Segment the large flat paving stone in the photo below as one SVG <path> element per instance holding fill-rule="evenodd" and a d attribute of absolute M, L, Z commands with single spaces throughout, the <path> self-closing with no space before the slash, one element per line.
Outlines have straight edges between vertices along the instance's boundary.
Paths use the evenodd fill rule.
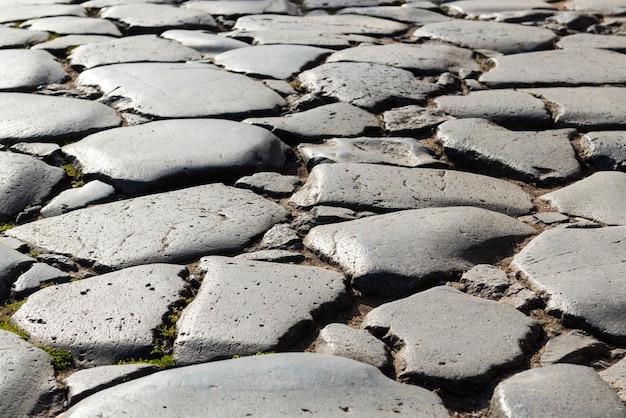
<path fill-rule="evenodd" d="M 11 317 L 11 321 L 29 333 L 31 341 L 51 347 L 62 348 L 71 352 L 77 364 L 91 366 L 111 364 L 130 357 L 137 358 L 148 355 L 154 344 L 153 330 L 162 323 L 162 318 L 168 311 L 169 305 L 180 299 L 185 283 L 182 277 L 186 269 L 182 266 L 163 264 L 153 264 L 144 266 L 138 266 L 74 282 L 48 287 L 30 295 L 26 303 Z"/>
<path fill-rule="evenodd" d="M 0 23 L 19 22 L 42 17 L 63 16 L 73 16 L 86 17 L 87 13 L 85 8 L 81 5 L 61 4 L 35 4 L 36 2 L 27 1 L 31 4 L 7 4 L 0 5 Z"/>
<path fill-rule="evenodd" d="M 29 223 L 9 230 L 5 233 L 51 252 L 65 254 L 94 263 L 98 267 L 119 268 L 155 262 L 176 262 L 216 253 L 228 253 L 242 249 L 252 238 L 263 233 L 276 223 L 286 220 L 287 211 L 276 204 L 260 197 L 249 191 L 216 184 L 212 184 L 100 205 Z"/>
<path fill-rule="evenodd" d="M 476 264 L 484 263 L 493 257 L 504 257 L 512 248 L 513 244 L 534 233 L 534 229 L 506 215 L 475 207 L 449 207 L 410 210 L 316 227 L 311 230 L 304 240 L 305 246 L 341 268 L 352 281 L 352 286 L 361 293 L 388 296 L 405 295 L 429 285 L 453 273 L 468 270 Z"/>
<path fill-rule="evenodd" d="M 437 140 L 444 146 L 444 151 L 453 161 L 495 176 L 506 176 L 528 182 L 542 183 L 561 182 L 581 176 L 581 169 L 570 141 L 577 133 L 575 129 L 569 129 L 538 131 L 512 131 L 484 119 L 462 119 L 445 122 L 437 128 Z"/>
<path fill-rule="evenodd" d="M 210 58 L 227 51 L 238 48 L 250 47 L 250 45 L 242 41 L 199 30 L 192 30 L 174 29 L 163 32 L 160 36 L 167 39 L 171 39 L 197 51 L 206 57 Z"/>
<path fill-rule="evenodd" d="M 44 411 L 51 397 L 51 392 L 57 389 L 51 359 L 46 352 L 30 344 L 15 334 L 4 330 L 0 330 L 0 382 L 0 415 L 5 417 L 36 416 Z"/>
<path fill-rule="evenodd" d="M 12 144 L 20 142 L 45 142 L 72 139 L 100 130 L 111 128 L 120 125 L 121 121 L 113 109 L 100 103 L 91 101 L 71 98 L 20 93 L 0 93 L 0 144 Z"/>
<path fill-rule="evenodd" d="M 48 32 L 30 30 L 0 26 L 0 48 L 19 47 L 29 46 L 29 45 L 47 40 L 49 36 Z M 0 9 L 0 13 L 2 13 L 1 8 Z"/>
<path fill-rule="evenodd" d="M 296 15 L 300 15 L 301 12 L 297 5 L 287 0 L 240 0 L 236 3 L 229 0 L 214 0 L 210 1 L 200 0 L 194 0 L 183 3 L 181 7 L 202 11 L 212 15 L 216 15 L 225 16 L 231 18 L 246 15 L 275 14 Z"/>
<path fill-rule="evenodd" d="M 626 171 L 626 131 L 597 131 L 585 134 L 581 139 L 581 147 L 583 152 L 583 156 L 592 160 L 594 166 L 601 170 L 617 170 Z"/>
<path fill-rule="evenodd" d="M 100 392 L 84 400 L 63 414 L 63 418 L 85 417 L 100 414 L 114 414 L 122 409 L 135 417 L 171 417 L 204 415 L 208 412 L 222 416 L 244 416 L 248 414 L 268 416 L 284 415 L 291 416 L 311 413 L 327 416 L 345 415 L 347 411 L 358 416 L 384 415 L 395 413 L 403 413 L 416 417 L 448 417 L 448 413 L 438 396 L 424 389 L 391 381 L 374 367 L 345 358 L 311 353 L 284 353 L 249 357 L 208 363 L 159 372 Z"/>
<path fill-rule="evenodd" d="M 416 383 L 445 388 L 451 392 L 464 395 L 482 389 L 494 377 L 500 373 L 522 365 L 525 356 L 539 336 L 540 325 L 515 309 L 486 299 L 470 296 L 450 287 L 440 286 L 397 301 L 382 305 L 368 312 L 361 326 L 384 338 L 391 338 L 403 345 L 395 355 L 395 367 L 398 378 Z"/>
<path fill-rule="evenodd" d="M 164 63 L 135 63 L 111 65 L 87 70 L 81 73 L 77 80 L 78 86 L 96 86 L 104 92 L 104 98 L 112 101 L 115 108 L 122 111 L 128 110 L 151 116 L 164 118 L 242 115 L 254 112 L 275 110 L 287 104 L 277 93 L 258 82 L 241 75 L 225 72 L 209 64 L 195 63 L 182 64 Z"/>
<path fill-rule="evenodd" d="M 546 367 L 536 368 L 519 373 L 503 381 L 497 386 L 491 399 L 490 410 L 490 416 L 497 418 L 510 418 L 522 416 L 556 416 L 581 417 L 626 417 L 626 408 L 614 392 L 598 375 L 592 368 L 583 366 L 566 364 L 558 364 Z"/>
<path fill-rule="evenodd" d="M 198 269 L 206 272 L 201 286 L 193 302 L 185 308 L 177 324 L 178 335 L 174 344 L 174 357 L 178 365 L 198 363 L 240 355 L 252 355 L 256 353 L 288 349 L 298 339 L 314 327 L 314 318 L 346 306 L 347 298 L 343 275 L 323 268 L 244 260 L 213 256 L 201 259 Z"/>
<path fill-rule="evenodd" d="M 129 195 L 150 190 L 162 190 L 169 186 L 177 186 L 209 180 L 218 180 L 240 174 L 281 168 L 285 163 L 288 147 L 270 132 L 259 127 L 232 121 L 213 119 L 151 121 L 142 125 L 113 129 L 91 135 L 78 142 L 63 147 L 63 152 L 75 158 L 83 173 L 107 178 L 114 186 Z"/>
<path fill-rule="evenodd" d="M 0 81 L 0 91 L 29 91 L 37 89 L 40 86 L 53 83 L 59 83 L 69 78 L 61 64 L 56 61 L 52 55 L 45 51 L 41 51 L 25 49 L 6 49 L 0 51 L 0 71 L 3 75 Z"/>
<path fill-rule="evenodd" d="M 126 25 L 127 29 L 130 33 L 142 33 L 155 31 L 159 33 L 167 29 L 216 29 L 216 23 L 212 16 L 202 11 L 176 7 L 171 5 L 161 4 L 142 3 L 138 4 L 127 4 L 117 5 L 105 8 L 100 13 L 100 17 L 117 21 Z"/>
<path fill-rule="evenodd" d="M 65 16 L 58 17 L 50 17 L 28 20 L 22 23 L 19 27 L 35 30 L 53 32 L 60 35 L 68 35 L 72 34 L 79 35 L 105 35 L 117 37 L 123 36 L 115 24 L 105 19 L 87 17 Z"/>
<path fill-rule="evenodd" d="M 317 205 L 348 207 L 354 209 L 380 212 L 431 207 L 458 206 L 475 206 L 512 215 L 521 215 L 529 212 L 533 206 L 528 195 L 515 185 L 495 178 L 464 172 L 438 169 L 393 167 L 371 164 L 340 163 L 336 164 L 321 164 L 313 168 L 304 187 L 291 198 L 290 203 L 300 207 L 311 207 Z"/>
<path fill-rule="evenodd" d="M 626 324 L 623 319 L 623 314 L 626 307 L 626 293 L 624 283 L 626 276 L 626 262 L 623 257 L 626 252 L 626 226 L 585 229 L 561 227 L 545 231 L 535 238 L 514 257 L 511 266 L 525 275 L 534 288 L 548 297 L 547 311 L 561 318 L 566 326 L 581 327 L 602 338 L 622 345 L 626 340 Z"/>

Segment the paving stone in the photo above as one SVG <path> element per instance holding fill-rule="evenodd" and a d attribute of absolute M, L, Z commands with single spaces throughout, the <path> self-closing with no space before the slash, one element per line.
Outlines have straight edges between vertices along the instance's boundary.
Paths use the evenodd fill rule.
<path fill-rule="evenodd" d="M 78 265 L 74 261 L 67 257 L 61 255 L 55 254 L 40 254 L 36 257 L 38 261 L 43 262 L 49 265 L 60 269 L 64 271 L 73 272 L 78 272 Z"/>
<path fill-rule="evenodd" d="M 23 28 L 51 32 L 61 35 L 105 35 L 117 37 L 123 36 L 117 27 L 111 22 L 105 19 L 69 16 L 62 16 L 58 17 L 51 17 L 28 20 L 19 25 Z"/>
<path fill-rule="evenodd" d="M 81 5 L 59 4 L 46 4 L 32 4 L 23 4 L 0 5 L 0 23 L 19 22 L 31 19 L 56 16 L 70 16 L 87 17 L 86 9 Z M 31 3 L 31 1 L 26 2 Z"/>
<path fill-rule="evenodd" d="M 5 49 L 0 51 L 0 73 L 4 74 L 0 82 L 0 91 L 28 91 L 37 89 L 40 86 L 53 83 L 59 83 L 65 80 L 69 77 L 61 65 L 55 61 L 53 56 L 45 51 L 40 51 L 24 49 Z"/>
<path fill-rule="evenodd" d="M 537 219 L 546 224 L 551 224 L 565 222 L 569 220 L 568 216 L 561 214 L 557 212 L 539 212 L 532 215 Z"/>
<path fill-rule="evenodd" d="M 413 38 L 427 38 L 440 40 L 471 49 L 484 49 L 496 51 L 506 54 L 513 54 L 550 48 L 557 39 L 556 35 L 549 29 L 497 22 L 457 19 L 452 21 L 427 24 L 416 30 L 413 34 Z"/>
<path fill-rule="evenodd" d="M 443 123 L 437 129 L 437 140 L 443 145 L 445 153 L 454 161 L 466 166 L 474 168 L 493 175 L 502 175 L 528 182 L 544 183 L 561 182 L 579 177 L 582 172 L 570 140 L 578 133 L 572 129 L 540 131 L 511 131 L 484 119 L 461 119 Z"/>
<path fill-rule="evenodd" d="M 241 75 L 228 73 L 208 64 L 196 63 L 179 64 L 171 63 L 135 63 L 105 66 L 88 70 L 81 73 L 77 79 L 78 87 L 98 86 L 104 93 L 104 99 L 108 99 L 117 110 L 124 111 L 133 111 L 146 115 L 164 118 L 215 116 L 232 116 L 274 110 L 283 106 L 287 103 L 276 93 L 262 84 Z M 231 100 L 235 96 L 239 100 Z"/>
<path fill-rule="evenodd" d="M 304 255 L 299 252 L 284 250 L 261 250 L 248 253 L 244 253 L 236 256 L 237 259 L 261 261 L 265 261 L 279 263 L 300 263 L 306 260 L 305 259 Z"/>
<path fill-rule="evenodd" d="M 417 135 L 426 132 L 431 132 L 440 124 L 453 118 L 438 111 L 433 111 L 432 109 L 414 105 L 399 107 L 383 112 L 382 116 L 384 121 L 385 130 L 390 133 L 396 135 Z"/>
<path fill-rule="evenodd" d="M 539 198 L 560 212 L 575 216 L 579 216 L 612 225 L 626 225 L 626 182 L 626 173 L 618 172 L 597 172 L 586 178 L 566 187 L 546 194 Z"/>
<path fill-rule="evenodd" d="M 12 284 L 19 276 L 23 272 L 27 270 L 29 266 L 35 262 L 34 259 L 25 255 L 13 248 L 8 246 L 4 243 L 0 243 L 0 300 L 8 299 L 10 295 L 10 289 Z"/>
<path fill-rule="evenodd" d="M 341 268 L 352 281 L 352 286 L 361 293 L 370 295 L 391 296 L 405 295 L 428 286 L 450 274 L 466 270 L 477 264 L 489 262 L 490 257 L 503 257 L 511 249 L 511 245 L 534 233 L 534 229 L 508 216 L 480 208 L 466 207 L 448 207 L 410 210 L 328 225 L 319 226 L 312 229 L 304 240 L 305 246 Z"/>
<path fill-rule="evenodd" d="M 46 32 L 30 30 L 0 26 L 0 48 L 20 47 L 27 46 L 38 42 L 42 42 L 49 38 L 49 34 Z M 2 12 L 0 7 L 0 17 Z"/>
<path fill-rule="evenodd" d="M 155 31 L 161 32 L 167 29 L 215 29 L 217 25 L 214 19 L 207 13 L 196 10 L 181 8 L 168 5 L 147 3 L 143 4 L 130 4 L 118 5 L 105 8 L 100 13 L 100 17 L 121 22 L 125 24 L 129 33 L 142 33 Z"/>
<path fill-rule="evenodd" d="M 542 354 L 540 360 L 541 365 L 544 366 L 559 363 L 582 364 L 583 365 L 592 359 L 607 355 L 609 351 L 606 345 L 596 339 L 578 331 L 573 331 L 560 335 L 548 341 Z"/>
<path fill-rule="evenodd" d="M 624 4 L 623 0 L 573 0 L 564 5 L 565 8 L 571 10 L 588 12 L 597 13 L 605 15 L 623 15 L 626 11 L 626 4 Z"/>
<path fill-rule="evenodd" d="M 178 335 L 174 344 L 174 358 L 179 365 L 210 361 L 235 355 L 250 355 L 260 352 L 283 350 L 289 347 L 314 326 L 312 319 L 346 307 L 347 299 L 343 275 L 322 268 L 250 261 L 221 257 L 206 257 L 200 260 L 199 269 L 206 272 L 197 296 L 184 310 L 177 324 Z"/>
<path fill-rule="evenodd" d="M 50 358 L 46 352 L 28 343 L 15 334 L 4 330 L 0 330 L 0 368 L 0 396 L 3 400 L 0 406 L 0 415 L 8 417 L 29 416 L 35 416 L 44 411 L 51 397 L 51 393 L 57 389 L 54 373 Z"/>
<path fill-rule="evenodd" d="M 198 182 L 204 180 L 220 180 L 226 177 L 257 170 L 281 168 L 285 163 L 285 155 L 289 149 L 275 135 L 261 128 L 237 122 L 214 119 L 182 119 L 152 122 L 132 127 L 124 127 L 93 134 L 78 142 L 63 147 L 63 152 L 74 158 L 84 174 L 104 176 L 116 187 L 128 195 Z"/>
<path fill-rule="evenodd" d="M 33 143 L 21 142 L 11 146 L 10 149 L 13 152 L 31 155 L 41 158 L 45 161 L 47 160 L 51 160 L 53 161 L 59 156 L 61 148 L 59 145 L 51 143 L 41 143 L 37 142 Z"/>
<path fill-rule="evenodd" d="M 279 173 L 269 172 L 262 172 L 242 177 L 235 182 L 235 186 L 242 188 L 249 189 L 261 194 L 267 194 L 274 197 L 281 197 L 290 196 L 300 181 L 297 176 L 283 175 Z"/>
<path fill-rule="evenodd" d="M 346 410 L 358 416 L 367 416 L 376 411 L 380 414 L 404 413 L 416 417 L 448 417 L 448 412 L 436 395 L 425 389 L 392 381 L 374 367 L 346 358 L 309 353 L 281 353 L 215 362 L 164 371 L 102 391 L 81 402 L 66 412 L 62 417 L 69 418 L 99 414 L 114 414 L 118 411 L 123 410 L 136 417 L 204 415 L 209 408 L 215 414 L 225 416 L 244 416 L 248 413 L 266 415 L 297 415 L 310 412 L 326 416 L 344 414 Z"/>
<path fill-rule="evenodd" d="M 218 35 L 197 30 L 198 31 L 176 29 L 163 32 L 160 36 L 167 39 L 171 39 L 197 51 L 205 57 L 211 58 L 221 53 L 238 48 L 249 47 L 250 45 L 244 42 Z"/>
<path fill-rule="evenodd" d="M 313 168 L 304 187 L 291 198 L 290 203 L 300 207 L 310 207 L 316 205 L 337 206 L 360 210 L 370 210 L 379 212 L 430 207 L 459 206 L 476 206 L 513 215 L 527 214 L 532 208 L 530 197 L 515 185 L 495 178 L 469 173 L 449 170 L 394 167 L 374 164 L 338 163 L 336 164 L 321 164 Z"/>
<path fill-rule="evenodd" d="M 345 357 L 383 369 L 389 366 L 389 357 L 386 345 L 381 341 L 370 334 L 368 331 L 351 328 L 349 326 L 337 323 L 332 323 L 323 328 L 320 332 L 315 344 L 315 352 L 323 354 L 329 354 L 337 356 Z"/>
<path fill-rule="evenodd" d="M 626 171 L 626 132 L 622 131 L 601 131 L 597 132 L 589 132 L 582 137 L 580 144 L 583 151 L 583 156 L 592 160 L 593 164 L 597 169 L 604 170 L 617 170 Z"/>
<path fill-rule="evenodd" d="M 487 0 L 459 0 L 461 1 L 444 2 L 443 9 L 447 14 L 458 17 L 462 16 L 467 19 L 487 19 L 492 17 L 497 14 L 508 12 L 528 11 L 534 9 L 555 9 L 555 7 L 544 1 L 538 0 L 509 0 L 502 2 L 494 2 Z"/>
<path fill-rule="evenodd" d="M 599 374 L 602 379 L 615 389 L 617 390 L 618 395 L 622 401 L 622 402 L 626 401 L 626 358 L 621 360 L 612 366 L 600 372 Z"/>
<path fill-rule="evenodd" d="M 177 0 L 90 0 L 80 4 L 84 7 L 94 9 L 102 9 L 106 7 L 120 5 L 141 3 L 142 4 L 148 3 L 161 4 L 176 4 L 180 2 Z"/>
<path fill-rule="evenodd" d="M 532 310 L 541 309 L 544 305 L 540 297 L 534 292 L 517 282 L 513 282 L 506 292 L 504 296 L 499 299 L 498 302 L 516 309 L 529 315 Z"/>
<path fill-rule="evenodd" d="M 56 38 L 49 41 L 36 44 L 31 47 L 31 49 L 42 49 L 52 51 L 62 51 L 64 52 L 71 48 L 81 45 L 86 44 L 112 40 L 117 38 L 104 35 L 67 35 Z"/>
<path fill-rule="evenodd" d="M 53 282 L 61 283 L 70 280 L 70 276 L 66 273 L 56 268 L 43 263 L 35 263 L 24 273 L 19 276 L 12 287 L 12 291 L 16 294 L 21 294 L 38 289 L 43 284 Z"/>
<path fill-rule="evenodd" d="M 270 249 L 295 250 L 302 248 L 302 241 L 295 230 L 288 224 L 277 224 L 268 230 L 264 235 L 259 245 L 263 248 Z"/>
<path fill-rule="evenodd" d="M 626 250 L 626 226 L 599 228 L 567 228 L 559 227 L 545 231 L 535 238 L 514 257 L 511 266 L 526 276 L 533 288 L 544 294 L 548 298 L 547 311 L 563 320 L 564 325 L 584 328 L 600 338 L 622 345 L 626 339 L 626 325 L 623 320 L 623 314 L 626 303 L 626 295 L 623 284 L 626 270 L 626 263 L 623 256 Z"/>
<path fill-rule="evenodd" d="M 337 12 L 338 15 L 349 14 L 365 15 L 380 18 L 393 20 L 406 23 L 409 23 L 421 26 L 430 23 L 449 21 L 451 18 L 440 13 L 422 8 L 414 7 L 409 3 L 398 6 L 381 6 L 359 7 L 347 7 L 342 9 Z"/>
<path fill-rule="evenodd" d="M 10 237 L 0 236 L 0 244 L 1 244 L 19 252 L 27 252 L 28 250 L 28 246 L 24 243 L 23 242 L 16 239 Z"/>
<path fill-rule="evenodd" d="M 504 271 L 495 266 L 487 264 L 480 264 L 473 267 L 462 275 L 460 281 L 464 286 L 463 290 L 474 295 L 479 295 L 485 298 L 496 298 L 503 295 L 510 286 L 511 282 Z"/>
<path fill-rule="evenodd" d="M 236 4 L 228 0 L 223 0 L 201 1 L 188 1 L 183 3 L 182 7 L 202 11 L 212 15 L 220 15 L 230 17 L 235 17 L 245 15 L 274 14 L 301 15 L 301 12 L 297 5 L 287 0 L 239 0 Z"/>
<path fill-rule="evenodd" d="M 375 116 L 366 111 L 347 103 L 334 103 L 309 110 L 290 114 L 280 117 L 252 118 L 245 119 L 243 122 L 264 127 L 284 139 L 295 139 L 299 141 L 309 142 L 332 137 L 354 137 L 379 131 L 379 123 Z"/>
<path fill-rule="evenodd" d="M 144 266 L 138 266 L 78 281 L 45 288 L 31 295 L 11 318 L 11 322 L 28 332 L 31 340 L 37 343 L 70 351 L 76 363 L 83 366 L 96 366 L 110 364 L 132 357 L 137 358 L 148 355 L 154 344 L 153 330 L 162 323 L 162 317 L 167 313 L 169 305 L 180 299 L 180 293 L 184 288 L 185 282 L 181 277 L 185 270 L 182 266 L 163 264 L 153 264 Z"/>
<path fill-rule="evenodd" d="M 496 388 L 492 397 L 490 407 L 490 415 L 497 418 L 521 416 L 558 416 L 581 417 L 597 416 L 622 417 L 626 415 L 626 409 L 613 390 L 605 383 L 592 368 L 577 365 L 563 364 L 557 364 L 548 367 L 536 368 L 519 373 L 499 384 Z"/>
<path fill-rule="evenodd" d="M 115 195 L 115 189 L 110 185 L 97 180 L 93 180 L 79 187 L 66 190 L 60 193 L 51 200 L 47 205 L 43 207 L 40 213 L 41 217 L 48 217 L 57 216 L 70 211 L 88 206 L 88 205 L 101 202 Z"/>
<path fill-rule="evenodd" d="M 626 40 L 623 36 L 611 35 L 600 35 L 585 33 L 578 33 L 563 37 L 561 39 L 557 44 L 558 47 L 564 49 L 584 49 L 585 51 L 592 48 L 606 49 L 624 53 L 626 50 Z"/>
<path fill-rule="evenodd" d="M 349 0 L 304 0 L 302 5 L 305 10 L 324 9 L 337 9 L 354 5 L 354 2 Z M 358 3 L 359 6 L 367 7 L 368 6 L 380 6 L 388 4 L 393 4 L 396 2 L 393 0 L 360 0 Z"/>
<path fill-rule="evenodd" d="M 503 372 L 522 365 L 525 356 L 539 336 L 540 327 L 538 323 L 512 308 L 484 299 L 470 296 L 450 287 L 440 286 L 397 301 L 384 304 L 370 311 L 363 320 L 362 327 L 378 335 L 401 341 L 403 345 L 395 355 L 395 367 L 398 378 L 416 383 L 445 388 L 450 392 L 465 395 L 470 392 L 478 391 L 489 383 L 490 379 Z"/>
<path fill-rule="evenodd" d="M 75 139 L 93 132 L 114 127 L 120 125 L 121 121 L 113 109 L 100 103 L 91 101 L 72 98 L 19 93 L 0 93 L 0 144 L 13 144 L 19 142 L 45 142 Z"/>
<path fill-rule="evenodd" d="M 586 29 L 591 26 L 599 23 L 600 21 L 597 15 L 594 15 L 590 13 L 566 11 L 560 11 L 558 12 L 554 12 L 551 16 L 546 19 L 542 26 L 557 31 L 564 29 L 569 29 L 581 31 Z"/>
<path fill-rule="evenodd" d="M 245 48 L 239 48 L 224 52 L 214 57 L 214 62 L 219 65 L 223 66 L 228 71 L 260 76 L 266 76 L 278 79 L 286 79 L 299 72 L 307 65 L 317 62 L 332 52 L 331 50 L 309 46 L 301 45 L 262 45 L 258 46 Z"/>

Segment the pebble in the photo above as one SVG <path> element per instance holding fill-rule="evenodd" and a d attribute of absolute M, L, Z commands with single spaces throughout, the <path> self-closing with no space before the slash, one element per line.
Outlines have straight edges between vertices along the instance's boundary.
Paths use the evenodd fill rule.
<path fill-rule="evenodd" d="M 598 131 L 596 132 L 590 132 L 584 135 L 581 139 L 581 146 L 584 156 L 591 159 L 596 168 L 603 170 L 617 170 L 626 171 L 626 132 L 622 131 Z"/>
<path fill-rule="evenodd" d="M 39 86 L 54 83 L 59 83 L 67 79 L 68 75 L 60 64 L 54 60 L 54 57 L 46 51 L 42 51 L 25 49 L 4 49 L 0 51 L 0 73 L 4 74 L 0 81 L 0 91 L 29 91 L 37 89 Z"/>

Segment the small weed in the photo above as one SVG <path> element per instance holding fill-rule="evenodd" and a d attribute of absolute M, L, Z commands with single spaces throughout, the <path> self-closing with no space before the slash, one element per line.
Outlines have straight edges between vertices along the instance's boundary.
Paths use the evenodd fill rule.
<path fill-rule="evenodd" d="M 32 256 L 31 257 L 35 258 L 39 256 L 41 253 L 38 251 L 32 250 L 28 253 Z"/>
<path fill-rule="evenodd" d="M 53 366 L 56 371 L 62 371 L 69 368 L 73 366 L 73 358 L 71 353 L 67 350 L 58 348 L 54 348 L 43 346 L 37 346 L 48 353 L 52 359 Z"/>
<path fill-rule="evenodd" d="M 84 184 L 82 171 L 72 164 L 66 164 L 59 167 L 64 170 L 68 177 L 72 178 L 72 187 L 79 187 Z"/>
<path fill-rule="evenodd" d="M 168 354 L 170 355 L 165 355 L 158 358 L 152 359 L 145 359 L 141 358 L 137 359 L 132 358 L 128 359 L 118 362 L 119 365 L 126 364 L 140 364 L 144 363 L 147 364 L 151 364 L 163 368 L 170 368 L 175 366 L 173 354 Z"/>
<path fill-rule="evenodd" d="M 27 332 L 23 330 L 16 325 L 10 322 L 11 316 L 26 302 L 26 298 L 24 300 L 16 302 L 6 304 L 0 307 L 0 329 L 7 331 L 12 332 L 18 335 L 24 339 L 28 339 L 29 336 Z"/>
<path fill-rule="evenodd" d="M 75 277 L 71 277 L 70 280 L 70 282 L 76 282 L 82 280 L 79 278 Z"/>
<path fill-rule="evenodd" d="M 176 336 L 176 327 L 177 326 L 173 325 L 162 324 L 156 328 L 156 330 L 159 336 L 160 337 L 164 339 L 175 338 Z"/>
<path fill-rule="evenodd" d="M 0 233 L 4 232 L 15 227 L 17 225 L 13 223 L 2 223 L 4 224 L 0 224 Z"/>

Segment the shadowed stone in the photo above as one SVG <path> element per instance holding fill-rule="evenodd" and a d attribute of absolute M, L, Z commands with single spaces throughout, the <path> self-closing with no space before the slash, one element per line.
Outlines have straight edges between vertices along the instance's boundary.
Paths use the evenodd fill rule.
<path fill-rule="evenodd" d="M 394 302 L 387 303 L 372 310 L 364 318 L 362 326 L 375 334 L 396 340 L 404 344 L 395 355 L 395 367 L 398 378 L 420 384 L 442 387 L 456 394 L 478 391 L 499 373 L 522 365 L 526 354 L 537 339 L 541 329 L 539 324 L 516 310 L 493 301 L 467 295 L 450 287 L 440 286 Z"/>
<path fill-rule="evenodd" d="M 187 9 L 168 5 L 146 3 L 144 4 L 130 4 L 118 5 L 105 8 L 100 12 L 100 16 L 104 18 L 119 21 L 127 25 L 128 29 L 131 33 L 150 31 L 156 30 L 161 32 L 167 29 L 172 29 L 176 28 L 185 29 L 212 29 L 216 28 L 216 22 L 209 14 L 196 10 Z"/>
<path fill-rule="evenodd" d="M 600 372 L 599 374 L 602 379 L 615 389 L 616 389 L 620 398 L 622 402 L 626 401 L 626 359 L 621 360 L 612 366 Z"/>
<path fill-rule="evenodd" d="M 65 52 L 68 48 L 72 48 L 80 45 L 105 41 L 109 41 L 115 39 L 114 37 L 103 35 L 65 35 L 67 36 L 62 36 L 49 41 L 40 43 L 32 46 L 31 49 L 42 49 L 52 51 L 61 51 Z"/>
<path fill-rule="evenodd" d="M 401 22 L 415 24 L 420 26 L 430 23 L 449 21 L 451 18 L 443 14 L 421 8 L 410 6 L 412 4 L 408 3 L 400 6 L 383 6 L 361 7 L 349 7 L 342 9 L 337 12 L 338 15 L 349 14 L 365 15 L 380 18 L 394 20 Z"/>
<path fill-rule="evenodd" d="M 10 150 L 14 152 L 19 153 L 26 154 L 38 157 L 44 160 L 45 162 L 56 161 L 59 156 L 61 149 L 59 145 L 52 143 L 32 142 L 34 143 L 24 142 L 20 142 L 10 146 Z"/>
<path fill-rule="evenodd" d="M 79 35 L 105 35 L 119 37 L 123 35 L 114 24 L 107 20 L 98 18 L 94 18 L 67 16 L 61 17 L 52 17 L 29 20 L 23 23 L 20 27 L 34 30 L 38 30 L 52 32 L 62 35 L 68 35 L 72 34 Z"/>
<path fill-rule="evenodd" d="M 611 50 L 619 52 L 626 52 L 626 39 L 624 36 L 610 35 L 599 35 L 587 33 L 579 33 L 563 37 L 557 44 L 557 46 L 563 49 L 582 49 L 586 51 L 591 48 L 595 48 Z"/>
<path fill-rule="evenodd" d="M 315 352 L 350 358 L 357 361 L 372 365 L 380 369 L 385 368 L 389 365 L 389 357 L 386 346 L 383 342 L 371 335 L 368 331 L 355 329 L 343 324 L 334 323 L 328 325 L 321 330 L 315 345 Z"/>
<path fill-rule="evenodd" d="M 56 4 L 46 4 L 48 5 L 38 4 L 21 4 L 18 1 L 17 4 L 5 5 L 0 5 L 0 23 L 17 22 L 38 18 L 57 16 L 71 16 L 86 17 L 87 13 L 83 5 Z M 31 1 L 26 2 L 31 3 Z"/>
<path fill-rule="evenodd" d="M 206 57 L 213 57 L 221 53 L 238 48 L 249 47 L 250 45 L 244 42 L 218 35 L 202 31 L 182 30 L 169 30 L 162 33 L 161 37 L 174 40 L 184 45 L 197 51 Z"/>
<path fill-rule="evenodd" d="M 592 160 L 595 167 L 602 170 L 617 170 L 626 171 L 626 132 L 622 131 L 603 131 L 599 132 L 590 132 L 583 136 L 581 140 L 581 147 L 583 151 L 583 156 Z"/>
<path fill-rule="evenodd" d="M 8 49 L 4 50 L 0 50 L 0 72 L 2 76 L 0 79 L 0 91 L 33 90 L 40 86 L 53 83 L 59 83 L 68 78 L 68 75 L 60 64 L 56 62 L 53 56 L 45 51 L 40 51 L 24 49 Z"/>
<path fill-rule="evenodd" d="M 19 47 L 30 45 L 39 42 L 45 41 L 50 35 L 46 32 L 29 30 L 0 26 L 0 48 Z M 2 12 L 0 11 L 0 17 Z"/>
<path fill-rule="evenodd" d="M 260 172 L 252 175 L 242 177 L 235 182 L 235 186 L 240 188 L 249 189 L 261 194 L 265 193 L 271 196 L 279 197 L 283 197 L 291 195 L 296 186 L 300 181 L 297 176 L 283 175 L 279 173 L 269 172 Z"/>
<path fill-rule="evenodd" d="M 201 1 L 188 1 L 183 3 L 182 7 L 202 11 L 212 15 L 221 15 L 229 17 L 233 17 L 245 15 L 274 14 L 300 15 L 301 13 L 297 5 L 286 0 L 240 0 L 236 2 L 225 0 Z"/>
<path fill-rule="evenodd" d="M 57 216 L 70 211 L 88 206 L 90 204 L 98 203 L 115 195 L 115 189 L 110 185 L 97 180 L 93 180 L 80 187 L 66 190 L 60 193 L 51 200 L 47 205 L 43 207 L 40 213 L 41 217 L 48 217 Z"/>
<path fill-rule="evenodd" d="M 560 335 L 548 341 L 542 354 L 540 360 L 541 365 L 545 366 L 558 363 L 584 364 L 593 359 L 608 354 L 608 347 L 603 343 L 592 337 L 578 331 L 572 331 L 565 334 Z"/>
<path fill-rule="evenodd" d="M 68 281 L 70 280 L 70 276 L 66 273 L 56 268 L 43 263 L 36 263 L 16 280 L 12 287 L 12 291 L 16 294 L 32 291 L 38 288 L 43 284 L 52 282 L 56 282 L 58 283 Z"/>
<path fill-rule="evenodd" d="M 485 20 L 499 14 L 505 13 L 529 11 L 535 9 L 547 9 L 556 10 L 556 8 L 547 2 L 539 0 L 510 0 L 495 2 L 488 0 L 462 0 L 458 1 L 446 2 L 443 5 L 444 10 L 450 15 L 459 17 L 463 16 L 467 19 L 481 19 Z"/>
<path fill-rule="evenodd" d="M 27 270 L 29 266 L 36 261 L 32 258 L 27 256 L 4 244 L 0 243 L 0 300 L 8 299 L 10 295 L 10 290 L 11 286 L 21 273 Z"/>

